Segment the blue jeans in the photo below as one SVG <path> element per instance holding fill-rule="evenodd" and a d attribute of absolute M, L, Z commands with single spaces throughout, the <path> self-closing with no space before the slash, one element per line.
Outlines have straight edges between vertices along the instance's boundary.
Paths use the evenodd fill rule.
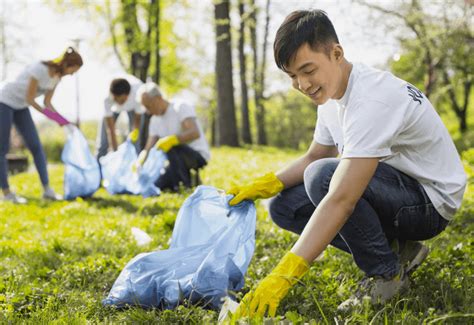
<path fill-rule="evenodd" d="M 157 179 L 156 185 L 162 190 L 178 191 L 181 182 L 184 187 L 188 188 L 192 187 L 191 169 L 197 171 L 208 163 L 206 161 L 201 155 L 201 154 L 186 144 L 181 144 L 170 149 L 167 153 L 168 161 L 169 163 L 165 169 L 164 173 Z"/>
<path fill-rule="evenodd" d="M 106 120 L 104 117 L 102 121 L 99 125 L 98 135 L 96 143 L 97 159 L 107 154 L 109 145 L 107 131 L 107 127 Z M 135 115 L 135 111 L 126 112 L 128 116 L 129 122 L 129 131 L 133 131 L 133 123 Z M 137 151 L 141 150 L 141 149 L 146 144 L 141 144 L 140 141 L 137 141 L 136 146 Z M 140 126 L 140 134 L 142 134 L 144 125 L 144 119 L 142 115 Z M 112 118 L 116 121 L 121 113 L 113 113 Z"/>
<path fill-rule="evenodd" d="M 436 210 L 419 182 L 385 163 L 379 163 L 376 172 L 348 220 L 330 244 L 351 254 L 357 266 L 369 276 L 377 275 L 390 278 L 399 272 L 400 267 L 398 257 L 391 249 L 390 243 L 393 239 L 406 240 L 425 240 L 435 236 L 445 229 L 448 223 Z M 282 191 L 270 201 L 270 214 L 275 223 L 281 227 L 300 235 L 316 207 L 328 192 L 330 182 L 333 174 L 339 163 L 339 159 L 328 158 L 315 161 L 306 168 L 304 175 L 304 183 Z"/>
<path fill-rule="evenodd" d="M 35 165 L 39 174 L 43 186 L 49 185 L 49 181 L 47 169 L 46 157 L 42 146 L 34 123 L 32 119 L 31 114 L 28 108 L 19 109 L 14 109 L 4 103 L 0 103 L 0 187 L 3 189 L 9 189 L 8 178 L 8 163 L 6 157 L 9 150 L 11 126 L 14 125 L 23 139 L 26 145 L 33 155 Z"/>

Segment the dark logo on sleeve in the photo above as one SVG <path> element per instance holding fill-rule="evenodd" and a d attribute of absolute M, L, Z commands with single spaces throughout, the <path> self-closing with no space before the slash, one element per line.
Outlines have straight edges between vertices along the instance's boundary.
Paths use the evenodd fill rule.
<path fill-rule="evenodd" d="M 422 92 L 412 85 L 411 84 L 407 84 L 406 86 L 408 91 L 408 95 L 413 99 L 413 101 L 417 102 L 420 104 L 421 104 L 424 97 Z"/>

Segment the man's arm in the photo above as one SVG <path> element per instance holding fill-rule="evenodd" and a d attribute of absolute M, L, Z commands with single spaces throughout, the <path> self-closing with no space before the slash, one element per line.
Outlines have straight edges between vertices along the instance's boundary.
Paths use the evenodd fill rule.
<path fill-rule="evenodd" d="M 180 143 L 187 143 L 196 139 L 200 136 L 198 127 L 196 122 L 196 118 L 192 117 L 188 117 L 181 122 L 182 132 L 176 135 Z"/>
<path fill-rule="evenodd" d="M 139 129 L 140 127 L 141 118 L 143 114 L 141 114 L 135 113 L 134 116 L 133 125 L 133 129 Z"/>
<path fill-rule="evenodd" d="M 333 239 L 352 213 L 356 205 L 366 188 L 375 172 L 378 165 L 379 158 L 350 158 L 341 160 L 332 178 L 328 193 L 319 204 L 307 224 L 298 240 L 290 251 L 303 258 L 310 263 L 321 254 Z"/>
<path fill-rule="evenodd" d="M 115 130 L 115 122 L 113 118 L 114 117 L 105 117 L 107 132 L 108 138 L 110 143 L 113 150 L 116 151 L 118 147 L 116 135 Z"/>
<path fill-rule="evenodd" d="M 160 137 L 154 136 L 149 136 L 147 140 L 147 142 L 144 149 L 141 151 L 137 158 L 137 164 L 139 165 L 143 165 L 147 159 L 149 152 L 149 151 L 155 144 L 159 138 Z"/>
<path fill-rule="evenodd" d="M 158 136 L 149 136 L 147 140 L 147 142 L 145 146 L 144 150 L 148 151 L 155 145 L 159 138 Z"/>
<path fill-rule="evenodd" d="M 319 159 L 326 158 L 337 157 L 338 153 L 336 146 L 327 146 L 320 144 L 316 142 L 313 142 L 305 154 L 293 162 L 288 166 L 276 173 L 276 175 L 280 181 L 284 184 L 285 188 L 287 188 L 303 183 L 303 177 L 305 168 L 312 162 Z"/>

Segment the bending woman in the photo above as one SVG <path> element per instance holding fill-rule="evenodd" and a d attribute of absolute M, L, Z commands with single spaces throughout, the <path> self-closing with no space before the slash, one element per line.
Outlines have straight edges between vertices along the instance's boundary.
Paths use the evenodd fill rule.
<path fill-rule="evenodd" d="M 58 200 L 62 198 L 50 188 L 47 168 L 46 157 L 28 107 L 29 105 L 41 113 L 47 107 L 55 111 L 51 101 L 56 87 L 63 76 L 71 75 L 80 69 L 83 63 L 81 56 L 70 46 L 60 57 L 54 60 L 37 62 L 25 68 L 15 80 L 5 82 L 0 85 L 0 183 L 5 201 L 10 201 L 14 203 L 26 203 L 26 199 L 11 191 L 8 182 L 8 169 L 6 156 L 9 150 L 11 127 L 15 126 L 33 156 L 35 165 L 44 189 L 43 199 Z M 44 107 L 38 104 L 35 99 L 44 94 Z"/>

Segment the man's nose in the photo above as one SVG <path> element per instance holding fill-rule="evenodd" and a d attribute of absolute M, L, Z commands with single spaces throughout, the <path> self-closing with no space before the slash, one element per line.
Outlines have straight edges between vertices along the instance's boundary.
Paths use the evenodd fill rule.
<path fill-rule="evenodd" d="M 300 78 L 302 77 L 298 78 L 298 86 L 300 90 L 306 93 L 311 87 L 311 84 L 307 78 Z"/>

